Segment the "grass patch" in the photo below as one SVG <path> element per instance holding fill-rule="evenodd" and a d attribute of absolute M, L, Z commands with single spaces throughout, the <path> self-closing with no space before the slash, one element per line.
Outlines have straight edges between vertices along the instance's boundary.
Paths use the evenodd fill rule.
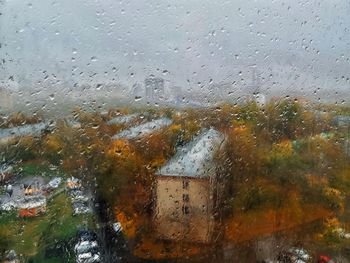
<path fill-rule="evenodd" d="M 65 259 L 61 257 L 57 257 L 47 258 L 39 256 L 36 256 L 28 260 L 28 262 L 43 263 L 58 263 L 67 262 L 66 260 L 65 262 Z M 73 262 L 74 261 L 70 261 L 68 262 Z"/>
<path fill-rule="evenodd" d="M 12 212 L 4 214 L 0 216 L 0 240 L 5 240 L 8 248 L 15 250 L 18 255 L 21 255 L 29 260 L 28 262 L 62 262 L 63 259 L 56 256 L 46 258 L 46 252 L 49 248 L 54 249 L 57 247 L 67 246 L 70 248 L 69 242 L 74 238 L 79 227 L 87 227 L 94 230 L 94 223 L 92 214 L 73 216 L 73 210 L 69 199 L 66 193 L 62 192 L 48 202 L 47 211 L 45 214 L 34 218 L 18 218 L 17 212 Z M 63 261 L 68 263 L 68 259 Z"/>
<path fill-rule="evenodd" d="M 60 176 L 61 177 L 65 177 L 65 173 L 60 170 L 61 169 L 52 170 L 49 168 L 47 164 L 43 164 L 35 162 L 26 162 L 28 163 L 23 163 L 15 168 L 16 172 L 18 172 L 22 177 L 35 176 L 54 177 Z"/>

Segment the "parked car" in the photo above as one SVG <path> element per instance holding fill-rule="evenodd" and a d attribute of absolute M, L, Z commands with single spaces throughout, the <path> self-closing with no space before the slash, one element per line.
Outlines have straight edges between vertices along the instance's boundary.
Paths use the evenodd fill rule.
<path fill-rule="evenodd" d="M 66 188 L 69 189 L 79 189 L 81 186 L 81 181 L 79 179 L 72 177 L 70 178 L 68 178 L 66 184 Z"/>
<path fill-rule="evenodd" d="M 73 203 L 73 215 L 83 214 L 90 213 L 91 211 L 91 210 L 86 202 L 80 201 L 76 201 L 74 202 Z"/>
<path fill-rule="evenodd" d="M 16 250 L 11 250 L 7 252 L 5 256 L 5 260 L 6 259 L 4 262 L 8 262 L 19 263 L 19 260 L 17 255 L 15 251 Z"/>
<path fill-rule="evenodd" d="M 97 239 L 97 235 L 93 232 L 88 230 L 82 229 L 84 230 L 79 230 L 77 234 L 77 243 L 74 248 L 76 255 L 76 262 L 79 263 L 94 263 L 101 262 L 101 258 L 98 244 Z"/>
<path fill-rule="evenodd" d="M 297 248 L 293 247 L 294 248 L 291 248 L 286 251 L 281 252 L 278 256 L 278 262 L 283 263 L 306 263 L 311 262 L 312 258 L 305 249 L 301 248 Z"/>
<path fill-rule="evenodd" d="M 96 233 L 93 232 L 89 230 L 83 229 L 82 229 L 77 232 L 77 238 L 78 242 L 87 241 L 93 241 L 97 240 L 97 236 Z"/>
<path fill-rule="evenodd" d="M 16 209 L 17 207 L 16 203 L 13 201 L 9 201 L 7 202 L 1 203 L 0 206 L 0 211 L 10 211 Z"/>
<path fill-rule="evenodd" d="M 74 200 L 78 200 L 83 201 L 85 202 L 89 200 L 89 198 L 88 197 L 84 195 L 83 191 L 76 189 L 72 190 L 70 190 L 69 193 L 70 197 Z"/>
<path fill-rule="evenodd" d="M 51 188 L 58 188 L 62 181 L 62 178 L 60 177 L 57 177 L 53 178 L 50 182 L 49 180 L 48 186 Z"/>
<path fill-rule="evenodd" d="M 80 195 L 83 195 L 83 191 L 79 189 L 72 189 L 68 191 L 69 196 L 72 197 Z"/>
<path fill-rule="evenodd" d="M 7 181 L 14 175 L 13 170 L 14 170 L 12 166 L 8 165 L 4 164 L 6 165 L 0 165 L 0 182 L 4 182 Z"/>
<path fill-rule="evenodd" d="M 120 233 L 122 231 L 122 227 L 120 222 L 115 222 L 114 224 L 113 222 L 112 228 L 113 226 L 113 230 L 117 233 Z"/>
<path fill-rule="evenodd" d="M 329 257 L 324 255 L 320 255 L 318 258 L 318 259 L 317 263 L 335 263 L 335 261 Z"/>
<path fill-rule="evenodd" d="M 101 262 L 101 258 L 99 253 L 95 254 L 94 254 L 90 252 L 86 253 L 80 254 L 77 256 L 77 262 L 80 263 L 94 263 Z"/>
<path fill-rule="evenodd" d="M 80 254 L 97 251 L 96 250 L 98 247 L 97 241 L 80 241 L 82 242 L 78 242 L 75 246 L 75 252 L 78 254 Z"/>
<path fill-rule="evenodd" d="M 75 201 L 79 201 L 86 202 L 90 199 L 86 196 L 84 195 L 78 195 L 71 198 Z"/>

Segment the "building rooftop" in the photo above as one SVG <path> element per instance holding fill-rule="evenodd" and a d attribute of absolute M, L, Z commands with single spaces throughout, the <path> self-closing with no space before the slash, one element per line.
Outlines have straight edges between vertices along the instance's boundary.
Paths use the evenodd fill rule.
<path fill-rule="evenodd" d="M 131 128 L 120 132 L 112 137 L 112 139 L 123 139 L 121 138 L 129 139 L 133 139 L 141 137 L 147 134 L 149 134 L 166 126 L 169 126 L 172 122 L 173 121 L 167 118 L 161 118 L 136 126 Z"/>
<path fill-rule="evenodd" d="M 215 168 L 213 161 L 214 154 L 218 150 L 220 146 L 224 141 L 224 135 L 214 129 L 210 129 L 197 136 L 194 140 L 178 151 L 174 157 L 170 159 L 168 163 L 159 169 L 156 175 L 183 176 L 202 178 L 205 177 L 210 176 Z"/>
<path fill-rule="evenodd" d="M 2 138 L 18 136 L 33 135 L 39 133 L 49 127 L 49 124 L 47 123 L 42 122 L 40 123 L 34 124 L 30 124 L 16 127 L 10 128 L 0 129 L 0 138 Z"/>
<path fill-rule="evenodd" d="M 340 116 L 336 116 L 334 119 L 335 123 L 340 126 L 343 126 L 350 125 L 350 116 L 344 115 L 338 115 Z"/>
<path fill-rule="evenodd" d="M 0 163 L 0 175 L 4 173 L 9 173 L 13 172 L 13 166 L 7 164 L 3 164 L 1 165 Z"/>
<path fill-rule="evenodd" d="M 107 122 L 108 125 L 119 124 L 124 124 L 129 122 L 133 120 L 139 116 L 141 114 L 136 113 L 134 114 L 124 115 L 116 117 L 112 119 Z"/>
<path fill-rule="evenodd" d="M 18 208 L 23 209 L 28 209 L 35 208 L 39 207 L 46 206 L 46 199 L 45 197 L 40 195 L 41 196 L 27 196 L 19 200 L 18 201 Z"/>

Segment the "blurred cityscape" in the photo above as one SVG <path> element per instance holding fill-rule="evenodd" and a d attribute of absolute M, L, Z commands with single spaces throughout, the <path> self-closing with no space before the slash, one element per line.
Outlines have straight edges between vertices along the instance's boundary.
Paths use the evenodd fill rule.
<path fill-rule="evenodd" d="M 187 88 L 170 84 L 171 82 L 161 77 L 151 75 L 142 82 L 137 82 L 130 86 L 116 82 L 98 83 L 94 84 L 88 83 L 72 83 L 59 81 L 56 83 L 47 81 L 44 83 L 35 83 L 25 82 L 25 85 L 12 78 L 0 85 L 0 111 L 7 112 L 17 108 L 19 110 L 24 109 L 34 111 L 39 111 L 42 109 L 47 112 L 58 107 L 63 104 L 72 109 L 76 106 L 81 106 L 94 107 L 98 104 L 102 107 L 126 105 L 141 106 L 167 106 L 180 108 L 193 107 L 198 108 L 219 105 L 222 103 L 228 103 L 241 105 L 249 101 L 256 101 L 261 106 L 271 99 L 289 96 L 289 90 L 285 91 L 271 91 L 264 85 L 264 81 L 256 69 L 252 68 L 250 80 L 245 83 L 238 85 L 235 81 L 231 82 L 222 82 Z M 292 91 L 293 96 L 302 99 L 306 99 L 311 102 L 345 104 L 349 95 L 346 91 L 334 93 L 330 90 L 318 90 L 317 94 L 311 90 L 302 92 Z"/>
<path fill-rule="evenodd" d="M 238 103 L 223 102 L 203 104 L 204 97 L 182 98 L 183 94 L 176 88 L 173 94 L 181 93 L 181 97 L 166 99 L 164 79 L 151 76 L 143 84 L 135 84 L 132 90 L 136 102 L 144 100 L 143 104 L 95 109 L 76 105 L 73 110 L 47 114 L 44 109 L 33 114 L 15 111 L 11 94 L 5 93 L 3 108 L 12 112 L 2 115 L 0 125 L 0 257 L 7 262 L 294 262 L 349 262 L 350 228 L 349 200 L 350 184 L 350 108 L 346 106 L 313 102 L 301 97 L 275 97 L 267 99 L 258 89 L 258 80 L 251 85 L 251 92 Z"/>

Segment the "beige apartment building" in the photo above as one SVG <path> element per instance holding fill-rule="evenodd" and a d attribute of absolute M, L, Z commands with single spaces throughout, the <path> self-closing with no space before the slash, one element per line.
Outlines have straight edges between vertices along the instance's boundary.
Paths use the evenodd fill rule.
<path fill-rule="evenodd" d="M 179 241 L 207 243 L 211 242 L 215 228 L 215 207 L 219 198 L 218 189 L 216 185 L 216 171 L 213 159 L 214 155 L 224 141 L 224 136 L 214 129 L 210 129 L 198 136 L 190 143 L 182 149 L 166 164 L 157 172 L 156 180 L 155 201 L 156 199 L 154 219 L 156 230 L 159 238 L 163 239 Z"/>
<path fill-rule="evenodd" d="M 0 110 L 8 110 L 12 108 L 13 106 L 13 99 L 10 93 L 7 89 L 0 87 Z"/>

